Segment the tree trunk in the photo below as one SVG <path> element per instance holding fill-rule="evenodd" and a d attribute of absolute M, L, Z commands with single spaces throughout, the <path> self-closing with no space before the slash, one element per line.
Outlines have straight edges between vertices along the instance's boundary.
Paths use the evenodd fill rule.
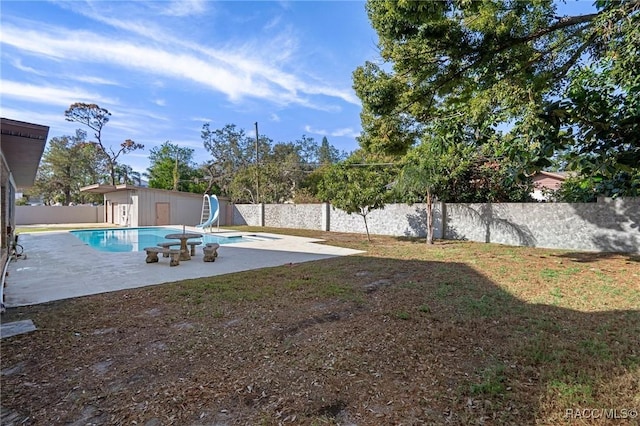
<path fill-rule="evenodd" d="M 364 213 L 362 216 L 364 221 L 366 232 L 368 242 L 371 242 L 370 236 L 368 228 L 368 224 L 367 221 L 366 216 Z"/>
<path fill-rule="evenodd" d="M 110 161 L 109 165 L 111 181 L 111 185 L 115 186 L 116 185 L 115 166 L 116 165 L 111 162 Z"/>

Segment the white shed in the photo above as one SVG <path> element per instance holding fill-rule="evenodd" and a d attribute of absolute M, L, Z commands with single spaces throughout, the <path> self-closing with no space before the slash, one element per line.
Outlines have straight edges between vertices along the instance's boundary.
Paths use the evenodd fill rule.
<path fill-rule="evenodd" d="M 194 226 L 201 223 L 203 200 L 203 195 L 191 193 L 149 188 L 123 184 L 119 185 L 108 185 L 97 184 L 81 188 L 82 191 L 104 194 L 104 222 L 129 227 L 176 225 Z M 224 223 L 224 213 L 226 209 L 226 201 L 220 199 L 220 224 Z"/>

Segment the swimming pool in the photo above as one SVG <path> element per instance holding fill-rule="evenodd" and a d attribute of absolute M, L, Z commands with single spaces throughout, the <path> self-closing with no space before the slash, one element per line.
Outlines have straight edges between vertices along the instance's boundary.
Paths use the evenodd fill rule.
<path fill-rule="evenodd" d="M 69 232 L 87 245 L 97 250 L 107 252 L 133 252 L 142 251 L 146 247 L 157 246 L 158 243 L 170 241 L 165 238 L 165 235 L 173 233 L 182 233 L 182 229 L 167 227 L 143 227 L 139 228 L 116 228 L 81 230 L 74 230 Z M 247 236 L 243 236 L 223 237 L 203 234 L 203 238 L 197 239 L 205 243 L 217 243 L 222 245 L 263 239 L 261 237 Z"/>

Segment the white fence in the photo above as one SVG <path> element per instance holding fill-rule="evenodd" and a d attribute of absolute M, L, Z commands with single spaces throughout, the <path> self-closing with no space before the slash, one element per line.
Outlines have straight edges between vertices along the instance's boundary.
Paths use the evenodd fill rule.
<path fill-rule="evenodd" d="M 79 223 L 100 223 L 104 222 L 104 210 L 103 206 L 88 206 L 82 205 L 80 206 L 16 206 L 15 216 L 17 225 L 50 224 Z"/>

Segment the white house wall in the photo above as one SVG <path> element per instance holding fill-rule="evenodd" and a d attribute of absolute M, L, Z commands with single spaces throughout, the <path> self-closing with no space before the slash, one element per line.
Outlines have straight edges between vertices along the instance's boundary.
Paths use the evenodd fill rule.
<path fill-rule="evenodd" d="M 129 210 L 129 227 L 136 227 L 140 226 L 139 221 L 139 196 L 138 191 L 130 191 L 130 196 L 131 204 Z"/>
<path fill-rule="evenodd" d="M 109 222 L 112 223 L 123 226 L 128 226 L 131 222 L 131 217 L 130 215 L 133 202 L 130 197 L 129 191 L 120 191 L 118 192 L 113 192 L 105 194 L 105 200 L 107 203 L 106 208 L 108 211 Z M 124 208 L 125 213 L 123 216 L 123 209 Z M 113 212 L 114 217 L 110 216 Z"/>
<path fill-rule="evenodd" d="M 8 234 L 5 229 L 9 226 L 13 227 L 16 224 L 12 222 L 13 216 L 14 201 L 11 197 L 11 195 L 15 190 L 15 186 L 12 180 L 9 168 L 5 160 L 4 155 L 0 148 L 0 184 L 1 188 L 0 193 L 0 204 L 1 208 L 0 215 L 0 244 L 4 255 L 8 246 Z"/>

